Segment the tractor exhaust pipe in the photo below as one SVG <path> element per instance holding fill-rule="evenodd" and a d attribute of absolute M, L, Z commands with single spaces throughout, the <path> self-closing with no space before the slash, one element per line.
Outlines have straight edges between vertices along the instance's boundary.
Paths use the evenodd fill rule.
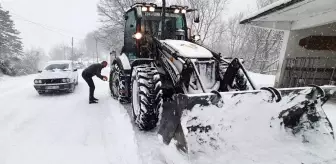
<path fill-rule="evenodd" d="M 162 0 L 162 19 L 161 34 L 161 40 L 164 40 L 165 39 L 165 35 L 164 31 L 165 27 L 165 21 L 166 7 L 166 0 Z"/>

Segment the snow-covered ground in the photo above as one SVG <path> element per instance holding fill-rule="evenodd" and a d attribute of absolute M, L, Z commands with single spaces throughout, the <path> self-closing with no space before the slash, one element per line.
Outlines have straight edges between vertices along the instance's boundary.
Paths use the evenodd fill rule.
<path fill-rule="evenodd" d="M 46 95 L 42 96 L 38 95 L 33 86 L 33 80 L 37 75 L 29 75 L 15 78 L 3 77 L 0 82 L 0 164 L 44 164 L 48 163 L 53 164 L 90 164 L 94 163 L 101 164 L 122 164 L 161 163 L 159 157 L 155 156 L 156 150 L 154 150 L 156 145 L 152 140 L 154 133 L 144 133 L 134 130 L 131 120 L 126 110 L 116 101 L 111 98 L 108 88 L 108 83 L 95 78 L 96 88 L 96 97 L 100 99 L 100 104 L 88 105 L 88 88 L 86 83 L 80 78 L 78 86 L 73 94 Z M 105 69 L 105 75 L 109 69 Z"/>
<path fill-rule="evenodd" d="M 197 162 L 180 155 L 173 147 L 165 146 L 160 142 L 155 131 L 151 132 L 141 132 L 133 124 L 130 114 L 130 105 L 123 106 L 111 98 L 108 88 L 108 83 L 95 78 L 94 79 L 96 86 L 96 97 L 100 99 L 100 104 L 88 105 L 88 89 L 87 85 L 80 76 L 78 86 L 73 94 L 46 95 L 42 96 L 38 95 L 33 86 L 33 80 L 37 75 L 30 75 L 19 77 L 0 77 L 0 164 L 44 164 L 48 163 L 53 164 L 90 164 L 94 163 L 101 164 L 163 164 L 170 163 L 181 164 L 188 161 L 192 163 Z M 274 76 L 261 76 L 253 73 L 252 77 L 259 87 L 268 84 L 272 84 L 274 80 Z M 241 158 L 237 147 L 230 147 L 225 150 L 233 152 L 226 152 L 221 159 L 232 160 L 230 163 L 236 163 L 234 158 Z M 325 105 L 325 109 L 331 121 L 336 125 L 336 105 L 330 104 Z M 245 163 L 257 163 L 258 159 L 247 154 L 243 154 Z M 201 157 L 197 163 L 209 163 L 209 161 L 204 162 Z M 268 150 L 264 150 L 261 155 L 267 156 Z M 108 69 L 104 69 L 104 74 L 108 74 Z"/>

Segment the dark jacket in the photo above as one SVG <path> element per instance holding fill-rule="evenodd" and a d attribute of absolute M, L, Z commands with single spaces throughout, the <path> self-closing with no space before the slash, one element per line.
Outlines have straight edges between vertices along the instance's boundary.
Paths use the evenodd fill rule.
<path fill-rule="evenodd" d="M 97 64 L 93 64 L 88 67 L 85 70 L 84 68 L 82 75 L 83 73 L 83 76 L 87 77 L 91 77 L 96 76 L 101 79 L 103 79 L 103 76 L 101 75 L 101 71 L 103 68 L 102 64 L 98 63 Z"/>

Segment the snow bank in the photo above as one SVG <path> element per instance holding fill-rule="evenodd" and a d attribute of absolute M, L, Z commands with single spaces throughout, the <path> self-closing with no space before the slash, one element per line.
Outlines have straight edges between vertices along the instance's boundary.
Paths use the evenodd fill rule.
<path fill-rule="evenodd" d="M 4 82 L 5 80 L 11 78 L 9 76 L 5 75 L 0 72 L 0 82 Z"/>

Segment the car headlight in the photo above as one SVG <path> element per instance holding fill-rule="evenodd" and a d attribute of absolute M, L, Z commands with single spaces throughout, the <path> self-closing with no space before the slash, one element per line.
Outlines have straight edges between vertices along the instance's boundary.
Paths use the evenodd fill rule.
<path fill-rule="evenodd" d="M 37 84 L 42 84 L 42 80 L 36 80 L 38 79 L 34 80 L 34 83 Z"/>
<path fill-rule="evenodd" d="M 61 80 L 63 81 L 61 82 L 65 83 L 69 83 L 70 81 L 70 79 L 68 78 L 66 78 Z"/>

